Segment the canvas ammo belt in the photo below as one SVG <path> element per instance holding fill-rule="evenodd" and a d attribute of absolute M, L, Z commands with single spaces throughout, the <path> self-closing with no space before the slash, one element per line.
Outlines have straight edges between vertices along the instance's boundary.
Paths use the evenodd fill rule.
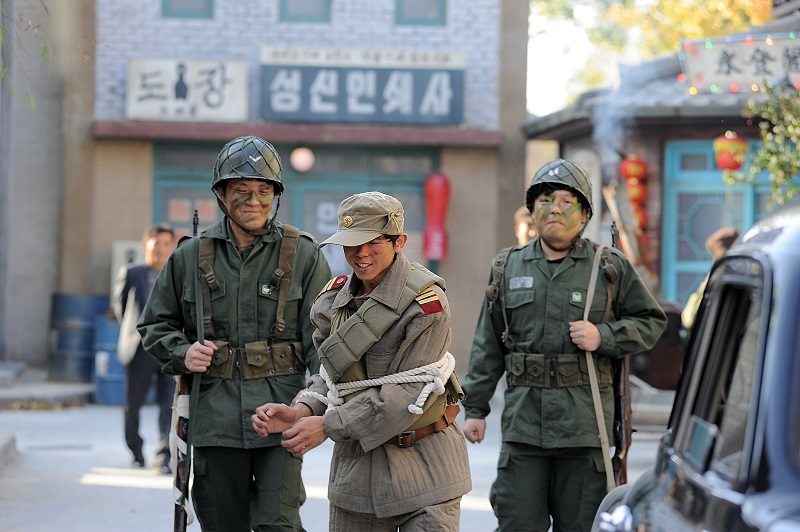
<path fill-rule="evenodd" d="M 505 356 L 506 378 L 508 386 L 522 386 L 544 388 L 560 388 L 589 385 L 589 375 L 587 363 L 584 354 L 563 354 L 547 356 L 543 354 L 511 353 Z M 613 384 L 613 360 L 606 356 L 595 356 L 598 384 Z"/>
<path fill-rule="evenodd" d="M 218 349 L 214 353 L 211 364 L 204 374 L 214 378 L 233 379 L 237 373 L 236 369 L 243 380 L 256 379 L 298 374 L 303 375 L 306 369 L 303 363 L 303 350 L 301 342 L 290 342 L 270 343 L 266 341 L 260 341 L 247 343 L 244 348 L 232 347 L 228 342 L 213 340 Z"/>

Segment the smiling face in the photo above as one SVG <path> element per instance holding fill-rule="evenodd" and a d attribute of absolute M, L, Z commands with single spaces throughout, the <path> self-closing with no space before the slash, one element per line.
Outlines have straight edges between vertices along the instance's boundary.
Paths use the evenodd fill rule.
<path fill-rule="evenodd" d="M 580 233 L 588 218 L 586 213 L 577 195 L 568 189 L 556 190 L 539 195 L 533 203 L 533 216 L 534 224 L 543 241 L 543 245 L 547 245 L 550 249 L 559 248 L 567 248 Z M 564 251 L 564 256 L 568 252 Z"/>
<path fill-rule="evenodd" d="M 394 243 L 384 236 L 379 237 L 359 246 L 343 246 L 344 254 L 348 264 L 352 267 L 355 274 L 364 284 L 365 294 L 369 294 L 381 281 L 392 264 L 397 253 L 402 250 L 407 239 L 407 234 L 399 235 Z"/>
<path fill-rule="evenodd" d="M 229 217 L 235 222 L 234 231 L 237 226 L 248 231 L 255 231 L 264 227 L 270 215 L 274 199 L 274 189 L 273 184 L 266 180 L 241 178 L 243 179 L 229 179 L 224 182 L 224 186 L 217 187 L 220 200 L 226 205 Z"/>

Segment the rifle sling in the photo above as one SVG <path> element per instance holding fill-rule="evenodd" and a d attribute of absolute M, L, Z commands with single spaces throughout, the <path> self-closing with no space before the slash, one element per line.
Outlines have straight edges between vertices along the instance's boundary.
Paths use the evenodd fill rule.
<path fill-rule="evenodd" d="M 615 486 L 613 467 L 611 461 L 609 440 L 599 389 L 598 379 L 592 354 L 587 350 L 585 353 L 589 376 L 594 408 L 597 422 L 606 475 L 606 483 L 607 491 L 611 491 Z M 596 250 L 587 293 L 587 299 L 583 317 L 584 321 L 588 321 L 589 314 L 597 281 L 599 267 L 601 256 L 605 246 L 601 246 Z"/>

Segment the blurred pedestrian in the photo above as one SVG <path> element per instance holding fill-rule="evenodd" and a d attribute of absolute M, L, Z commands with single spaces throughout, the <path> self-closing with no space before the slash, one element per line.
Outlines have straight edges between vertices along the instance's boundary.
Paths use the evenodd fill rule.
<path fill-rule="evenodd" d="M 712 261 L 719 259 L 732 245 L 739 236 L 739 232 L 733 227 L 722 227 L 710 235 L 707 239 L 705 243 L 706 248 L 712 256 Z M 694 292 L 690 295 L 684 308 L 681 313 L 681 322 L 686 329 L 690 329 L 693 324 L 702 299 L 705 287 L 708 281 L 708 273 Z"/>
<path fill-rule="evenodd" d="M 537 234 L 533 222 L 530 211 L 525 206 L 521 206 L 515 213 L 514 217 L 515 229 L 518 245 L 522 246 L 535 238 Z"/>
<path fill-rule="evenodd" d="M 191 495 L 201 528 L 208 531 L 303 530 L 299 510 L 306 497 L 301 475 L 302 460 L 282 448 L 280 435 L 262 439 L 252 430 L 250 415 L 265 401 L 290 403 L 305 385 L 307 368 L 316 373 L 320 364 L 312 339 L 313 329 L 309 318 L 312 302 L 332 273 L 313 236 L 276 219 L 284 184 L 280 158 L 272 145 L 259 137 L 245 136 L 231 140 L 221 150 L 215 164 L 211 188 L 225 217 L 196 237 L 183 243 L 171 256 L 157 281 L 139 324 L 146 348 L 160 361 L 163 371 L 172 375 L 197 374 L 190 399 L 189 432 L 194 474 Z M 203 317 L 203 331 L 197 330 L 197 314 Z M 194 289 L 199 274 L 202 287 Z"/>
<path fill-rule="evenodd" d="M 464 434 L 455 421 L 460 388 L 453 374 L 455 362 L 447 351 L 451 340 L 451 318 L 443 280 L 420 265 L 409 261 L 402 252 L 408 237 L 404 232 L 403 207 L 396 198 L 377 192 L 367 192 L 344 199 L 338 210 L 338 232 L 321 244 L 341 244 L 353 274 L 332 278 L 313 305 L 311 318 L 315 327 L 314 340 L 320 353 L 321 371 L 308 392 L 301 394 L 295 406 L 264 404 L 253 414 L 253 426 L 261 436 L 282 432 L 283 445 L 299 457 L 330 438 L 335 441 L 331 466 L 329 489 L 331 532 L 347 532 L 357 530 L 454 531 L 459 529 L 461 497 L 472 488 Z"/>
<path fill-rule="evenodd" d="M 112 299 L 112 303 L 120 328 L 116 355 L 125 369 L 124 429 L 126 443 L 133 455 L 132 466 L 140 468 L 146 467 L 143 451 L 143 439 L 139 432 L 141 409 L 151 388 L 155 382 L 156 400 L 159 408 L 158 423 L 159 440 L 154 461 L 156 469 L 165 474 L 171 474 L 169 439 L 175 383 L 174 378 L 161 372 L 159 363 L 145 351 L 136 325 L 154 284 L 155 280 L 175 246 L 175 234 L 173 228 L 166 223 L 147 227 L 142 238 L 144 253 L 144 264 L 125 265 L 120 270 L 115 281 Z"/>

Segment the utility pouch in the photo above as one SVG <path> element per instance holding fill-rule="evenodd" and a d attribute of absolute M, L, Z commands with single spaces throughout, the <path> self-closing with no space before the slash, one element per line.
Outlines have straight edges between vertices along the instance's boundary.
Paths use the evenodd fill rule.
<path fill-rule="evenodd" d="M 286 375 L 301 374 L 305 373 L 305 367 L 302 361 L 303 350 L 301 342 L 290 342 L 270 343 L 266 341 L 258 341 L 245 344 L 244 353 L 242 364 L 244 380 L 273 377 Z"/>
<path fill-rule="evenodd" d="M 212 356 L 211 364 L 206 371 L 205 375 L 210 377 L 227 379 L 231 379 L 233 375 L 234 360 L 235 358 L 233 350 L 227 341 L 213 341 L 218 348 Z"/>
<path fill-rule="evenodd" d="M 547 375 L 545 357 L 543 354 L 511 353 L 505 356 L 507 384 L 511 386 L 546 387 L 546 377 Z"/>

